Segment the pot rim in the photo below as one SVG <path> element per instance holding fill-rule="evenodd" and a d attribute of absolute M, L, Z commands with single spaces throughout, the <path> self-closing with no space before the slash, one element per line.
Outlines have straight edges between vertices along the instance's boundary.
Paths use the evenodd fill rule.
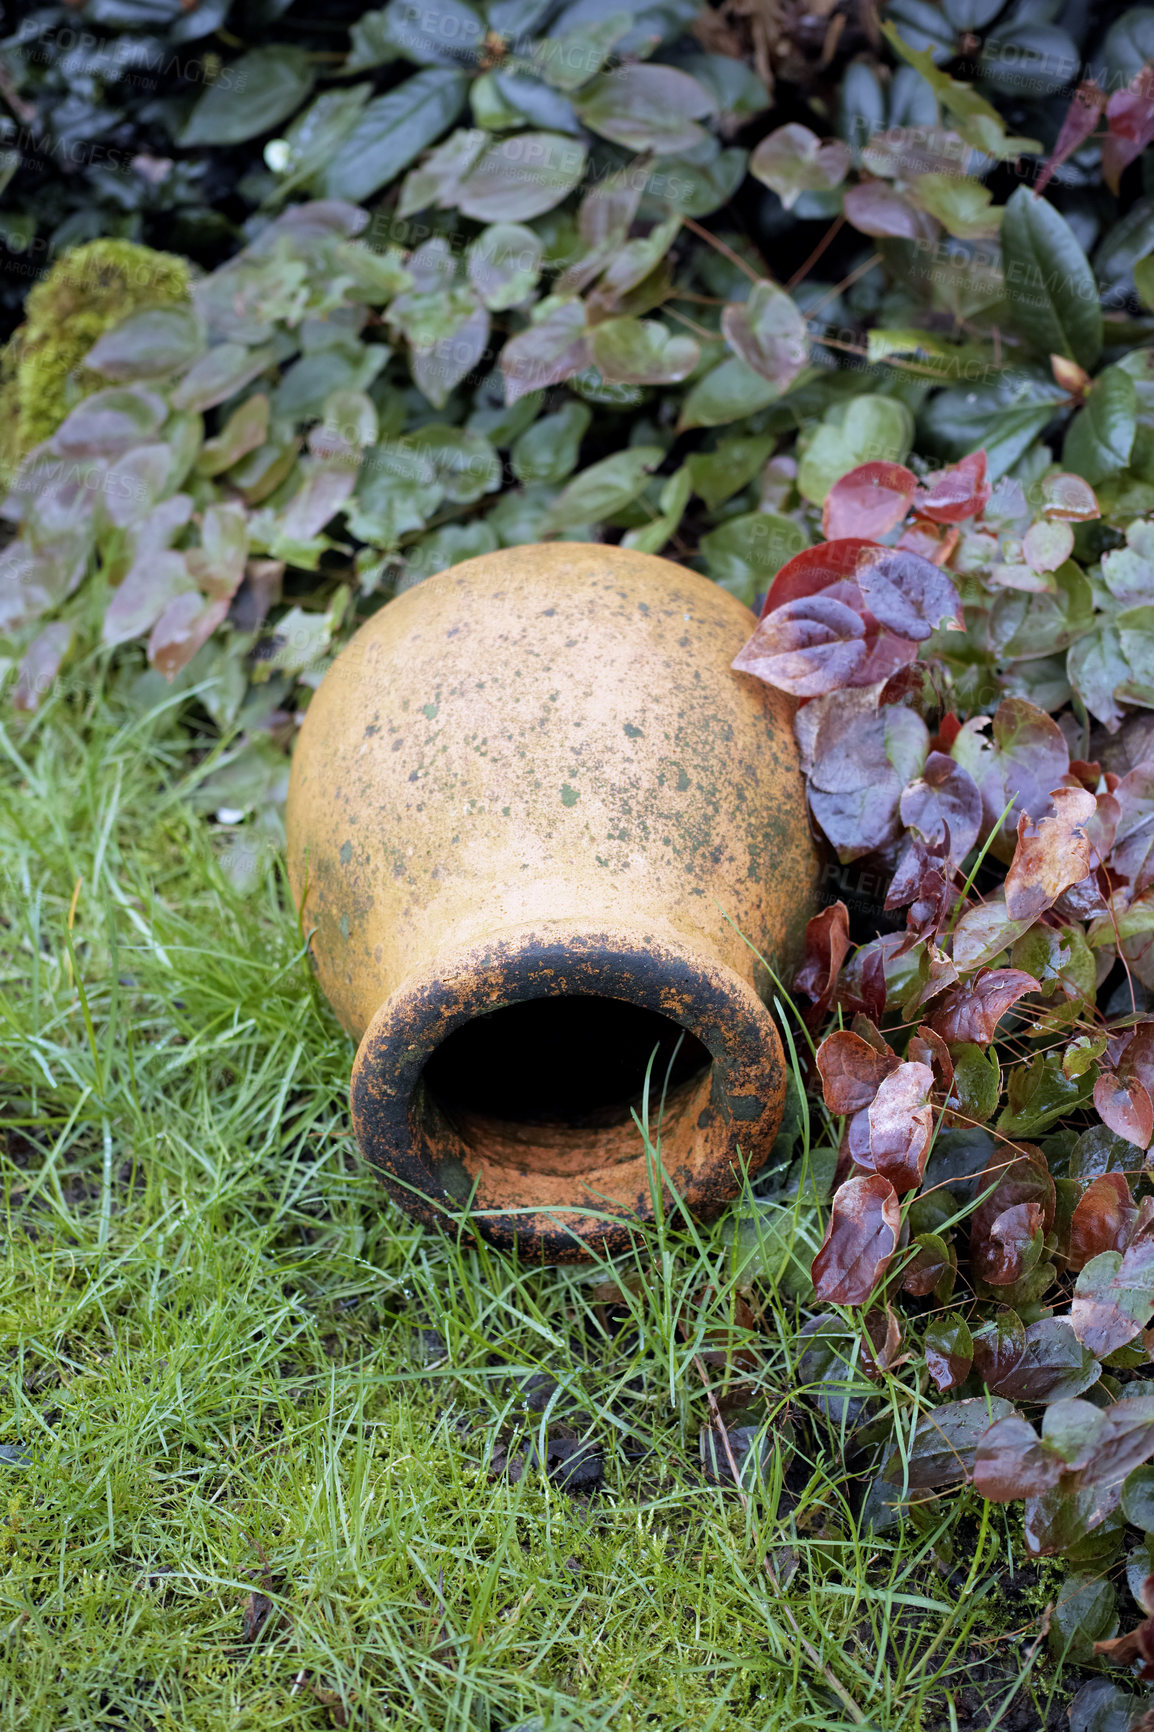
<path fill-rule="evenodd" d="M 413 973 L 378 1009 L 360 1041 L 349 1089 L 358 1145 L 396 1201 L 423 1222 L 489 1241 L 537 1262 L 570 1262 L 623 1250 L 636 1240 L 629 1223 L 652 1221 L 656 1207 L 653 1161 L 635 1127 L 588 1134 L 589 1166 L 571 1149 L 552 1165 L 532 1157 L 550 1142 L 550 1128 L 486 1127 L 465 1131 L 422 1081 L 426 1063 L 445 1039 L 475 1018 L 526 1000 L 577 995 L 615 999 L 657 1013 L 692 1033 L 710 1053 L 710 1068 L 668 1100 L 658 1139 L 667 1208 L 676 1193 L 695 1217 L 708 1218 L 740 1192 L 745 1172 L 755 1170 L 768 1154 L 781 1122 L 787 1073 L 782 1044 L 772 1017 L 748 980 L 670 927 L 653 923 L 607 923 L 564 919 L 507 928 Z M 475 1235 L 462 1218 L 466 1209 L 478 1225 Z"/>

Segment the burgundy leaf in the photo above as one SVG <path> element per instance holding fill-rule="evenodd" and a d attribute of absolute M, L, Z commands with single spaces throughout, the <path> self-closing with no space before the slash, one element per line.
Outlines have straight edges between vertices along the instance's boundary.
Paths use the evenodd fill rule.
<path fill-rule="evenodd" d="M 1108 860 L 1111 870 L 1130 883 L 1133 893 L 1138 894 L 1154 880 L 1154 763 L 1147 762 L 1139 765 L 1121 778 L 1112 793 L 1118 809 L 1113 846 Z"/>
<path fill-rule="evenodd" d="M 974 1263 L 982 1279 L 992 1286 L 1007 1286 L 1017 1281 L 1035 1265 L 1041 1253 L 1043 1228 L 1043 1210 L 1036 1200 L 1012 1205 L 994 1219 L 984 1242 L 974 1247 Z"/>
<path fill-rule="evenodd" d="M 1053 1221 L 1056 1202 L 1054 1182 L 1043 1154 L 1031 1144 L 1016 1145 L 1022 1152 L 1010 1159 L 1007 1150 L 995 1150 L 978 1179 L 979 1200 L 970 1219 L 971 1260 L 976 1273 L 992 1285 L 1003 1284 L 1014 1277 L 990 1281 L 990 1271 L 996 1276 L 1018 1247 L 1023 1257 L 1034 1231 L 1047 1232 Z M 1037 1204 L 1041 1217 L 1012 1213 L 1020 1205 Z M 988 1195 L 983 1195 L 992 1183 L 995 1189 Z"/>
<path fill-rule="evenodd" d="M 54 683 L 74 636 L 74 625 L 70 622 L 57 621 L 44 627 L 33 640 L 20 662 L 17 681 L 12 697 L 13 708 L 26 712 L 34 712 Z"/>
<path fill-rule="evenodd" d="M 822 532 L 829 540 L 856 536 L 877 539 L 901 522 L 907 513 L 917 484 L 913 473 L 898 462 L 872 461 L 861 465 L 841 477 L 829 491 L 823 506 Z"/>
<path fill-rule="evenodd" d="M 844 902 L 837 901 L 810 918 L 806 925 L 803 960 L 795 978 L 795 991 L 813 1000 L 810 1015 L 816 1020 L 823 1017 L 832 999 L 843 963 L 850 947 L 848 913 Z"/>
<path fill-rule="evenodd" d="M 885 1053 L 880 1052 L 858 1034 L 847 1030 L 839 1030 L 828 1036 L 817 1049 L 816 1062 L 822 1079 L 825 1103 L 832 1112 L 840 1114 L 854 1113 L 872 1102 L 882 1081 L 899 1063 L 897 1056 L 888 1047 Z"/>
<path fill-rule="evenodd" d="M 941 523 L 959 523 L 982 512 L 989 500 L 992 490 L 986 478 L 986 454 L 983 449 L 963 458 L 959 463 L 936 474 L 914 501 L 919 514 Z"/>
<path fill-rule="evenodd" d="M 847 599 L 836 587 L 843 584 L 856 588 L 854 577 L 861 555 L 877 545 L 868 538 L 852 537 L 834 539 L 801 551 L 786 562 L 777 573 L 769 590 L 762 612 L 762 617 L 787 602 L 833 589 L 837 599 Z"/>
<path fill-rule="evenodd" d="M 911 1262 L 902 1265 L 902 1290 L 921 1298 L 933 1292 L 942 1280 L 955 1266 L 945 1241 L 938 1234 L 924 1233 L 911 1243 L 918 1248 Z"/>
<path fill-rule="evenodd" d="M 227 616 L 229 605 L 228 599 L 207 600 L 196 592 L 186 592 L 176 596 L 165 609 L 153 628 L 148 645 L 148 659 L 170 682 L 192 658 Z"/>
<path fill-rule="evenodd" d="M 896 544 L 899 549 L 917 554 L 940 566 L 946 565 L 960 538 L 960 529 L 956 526 L 946 526 L 935 524 L 932 519 L 915 515 L 904 529 Z"/>
<path fill-rule="evenodd" d="M 1055 1485 L 1065 1469 L 1064 1460 L 1041 1441 L 1030 1424 L 1018 1414 L 1011 1414 L 992 1425 L 977 1445 L 973 1478 L 974 1488 L 991 1502 L 1006 1503 L 1022 1498 L 1040 1495 Z"/>
<path fill-rule="evenodd" d="M 1021 1354 L 1016 1363 L 998 1380 L 988 1380 L 999 1393 L 1015 1400 L 1051 1403 L 1077 1395 L 1098 1381 L 1102 1370 L 1094 1356 L 1078 1341 L 1068 1318 L 1043 1317 L 1026 1328 Z"/>
<path fill-rule="evenodd" d="M 973 1333 L 973 1362 L 976 1373 L 987 1385 L 1001 1393 L 1010 1393 L 1002 1387 L 1018 1368 L 1025 1353 L 1025 1330 L 1020 1318 L 1014 1310 L 1003 1310 Z"/>
<path fill-rule="evenodd" d="M 1147 1238 L 1132 1243 L 1124 1253 L 1106 1251 L 1093 1258 L 1082 1270 L 1077 1280 L 1070 1316 L 1077 1337 L 1099 1360 L 1132 1340 L 1148 1324 L 1154 1304 L 1154 1240 Z"/>
<path fill-rule="evenodd" d="M 930 1066 L 933 1073 L 935 1090 L 944 1096 L 948 1096 L 954 1084 L 954 1066 L 948 1048 L 940 1035 L 926 1024 L 921 1024 L 909 1039 L 906 1056 L 909 1060 Z"/>
<path fill-rule="evenodd" d="M 1127 90 L 1114 92 L 1106 106 L 1108 133 L 1102 144 L 1101 157 L 1103 178 L 1113 193 L 1117 193 L 1122 172 L 1154 139 L 1154 92 L 1151 85 L 1151 67 L 1142 68 Z"/>
<path fill-rule="evenodd" d="M 1103 1488 L 1094 1486 L 1079 1488 L 1076 1477 L 1064 1474 L 1057 1484 L 1039 1496 L 1027 1499 L 1023 1526 L 1027 1553 L 1032 1557 L 1052 1555 L 1068 1551 L 1113 1514 L 1120 1502 L 1120 1487 Z"/>
<path fill-rule="evenodd" d="M 951 578 L 937 566 L 913 552 L 878 548 L 863 556 L 855 574 L 869 610 L 881 624 L 901 636 L 914 641 L 924 641 L 939 625 L 961 624 L 961 602 Z"/>
<path fill-rule="evenodd" d="M 900 1205 L 893 1185 L 877 1173 L 848 1179 L 833 1196 L 827 1235 L 812 1264 L 812 1278 L 817 1296 L 822 1302 L 847 1305 L 864 1305 L 886 1271 L 896 1248 L 900 1226 Z"/>
<path fill-rule="evenodd" d="M 1071 100 L 1052 153 L 1034 187 L 1035 196 L 1040 196 L 1057 168 L 1085 142 L 1097 125 L 1107 98 L 1092 78 L 1078 85 Z"/>
<path fill-rule="evenodd" d="M 734 670 L 749 673 L 797 698 L 822 695 L 849 685 L 866 657 L 865 625 L 859 613 L 843 603 L 820 594 L 790 602 L 763 616 L 754 633 L 732 663 Z"/>
<path fill-rule="evenodd" d="M 1146 1086 L 1134 1076 L 1125 1076 L 1105 1069 L 1095 1083 L 1093 1094 L 1094 1103 L 1103 1122 L 1118 1135 L 1142 1149 L 1148 1148 L 1154 1136 L 1154 1102 Z"/>
<path fill-rule="evenodd" d="M 945 753 L 931 750 L 921 775 L 907 786 L 901 797 L 900 812 L 903 823 L 919 832 L 932 847 L 944 849 L 948 843 L 949 857 L 956 862 L 961 862 L 977 842 L 982 816 L 981 795 L 969 772 Z"/>
<path fill-rule="evenodd" d="M 1127 1179 L 1123 1172 L 1116 1170 L 1100 1175 L 1089 1183 L 1075 1207 L 1070 1226 L 1068 1257 L 1069 1266 L 1075 1273 L 1103 1251 L 1122 1251 L 1128 1243 L 1137 1219 Z"/>
<path fill-rule="evenodd" d="M 872 1103 L 867 1109 L 871 1163 L 875 1170 L 889 1181 L 899 1194 L 917 1188 L 922 1182 L 932 1128 L 932 1112 L 927 1100 L 933 1085 L 933 1071 L 925 1064 L 904 1062 L 881 1080 Z"/>
<path fill-rule="evenodd" d="M 986 1046 L 993 1040 L 999 1019 L 1024 995 L 1040 990 L 1039 981 L 1023 971 L 1011 968 L 981 970 L 973 979 L 950 989 L 929 1020 L 931 1025 L 948 1043 L 965 1042 Z"/>
<path fill-rule="evenodd" d="M 870 180 L 846 189 L 843 203 L 846 220 L 861 233 L 878 238 L 894 238 L 911 241 L 925 241 L 934 235 L 934 225 L 927 215 L 900 191 L 880 180 Z"/>
<path fill-rule="evenodd" d="M 1045 816 L 1051 808 L 1051 790 L 1063 783 L 1069 768 L 1069 751 L 1064 737 L 1053 717 L 1021 697 L 1008 697 L 998 705 L 988 739 L 984 734 L 986 718 L 974 717 L 957 733 L 950 754 L 970 771 L 983 797 L 983 827 L 988 833 L 1001 822 L 1008 834 L 1016 824 L 1018 814 L 1024 811 L 1036 819 Z"/>
<path fill-rule="evenodd" d="M 1052 790 L 1053 813 L 1035 822 L 1026 812 L 1019 817 L 1017 846 L 1005 882 L 1006 911 L 1011 919 L 1033 920 L 1052 905 L 1062 892 L 1085 877 L 1091 866 L 1091 846 L 1085 825 L 1096 815 L 1097 805 L 1094 795 L 1080 788 L 1060 787 Z"/>
<path fill-rule="evenodd" d="M 1154 1455 L 1154 1396 L 1140 1396 L 1116 1403 L 1104 1411 L 1102 1427 L 1097 1436 L 1091 1458 L 1080 1468 L 1079 1479 L 1082 1486 L 1118 1485 L 1131 1471 Z"/>

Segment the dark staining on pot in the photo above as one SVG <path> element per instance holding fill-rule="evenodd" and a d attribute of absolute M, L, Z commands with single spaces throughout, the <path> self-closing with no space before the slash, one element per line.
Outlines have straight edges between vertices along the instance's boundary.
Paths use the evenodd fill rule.
<path fill-rule="evenodd" d="M 318 976 L 347 1029 L 362 1040 L 353 1077 L 354 1120 L 362 1147 L 399 1201 L 424 1219 L 444 1221 L 473 1192 L 485 1236 L 555 1261 L 630 1242 L 627 1219 L 651 1214 L 645 1155 L 624 1098 L 605 1122 L 519 1119 L 516 1099 L 496 1114 L 468 1092 L 502 1067 L 477 1061 L 494 1020 L 533 998 L 540 1025 L 578 1029 L 575 1070 L 595 1080 L 613 1065 L 596 1029 L 625 1014 L 627 1037 L 696 1053 L 701 1065 L 668 1098 L 660 1152 L 672 1182 L 699 1214 L 721 1206 L 739 1185 L 738 1152 L 753 1165 L 772 1143 L 785 1094 L 780 1041 L 759 996 L 769 981 L 740 934 L 783 968 L 817 895 L 817 872 L 792 737 L 792 705 L 728 665 L 752 627 L 747 610 L 709 582 L 664 561 L 614 548 L 563 544 L 484 555 L 429 580 L 374 615 L 338 660 L 315 696 L 295 758 L 289 815 L 290 873 L 298 900 L 306 883 Z"/>

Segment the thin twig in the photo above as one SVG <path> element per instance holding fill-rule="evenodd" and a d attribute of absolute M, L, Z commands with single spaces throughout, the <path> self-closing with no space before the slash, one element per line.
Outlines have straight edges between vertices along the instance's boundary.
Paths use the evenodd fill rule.
<path fill-rule="evenodd" d="M 784 286 L 790 291 L 805 279 L 810 270 L 818 261 L 845 223 L 844 214 L 839 214 L 809 256 Z"/>
<path fill-rule="evenodd" d="M 682 215 L 681 220 L 684 225 L 712 246 L 745 274 L 754 284 L 766 280 L 731 248 L 694 219 L 688 216 Z"/>
<path fill-rule="evenodd" d="M 666 304 L 663 309 L 668 317 L 672 317 L 700 337 L 711 342 L 718 341 L 719 333 L 711 331 L 701 325 L 686 315 L 680 313 L 672 307 Z"/>

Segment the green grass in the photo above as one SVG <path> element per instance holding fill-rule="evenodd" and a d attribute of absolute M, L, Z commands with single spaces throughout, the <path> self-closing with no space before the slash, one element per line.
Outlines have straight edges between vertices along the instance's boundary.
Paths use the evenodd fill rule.
<path fill-rule="evenodd" d="M 141 710 L 95 668 L 90 688 L 61 689 L 34 722 L 0 735 L 0 1007 L 6 1123 L 3 1327 L 7 1369 L 0 1469 L 0 1688 L 6 1729 L 423 1727 L 446 1732 L 614 1728 L 921 1728 L 1045 1724 L 1065 1699 L 1036 1633 L 1043 1606 L 1006 1599 L 1021 1519 L 961 1493 L 923 1503 L 903 1523 L 872 1532 L 856 1515 L 881 1453 L 849 1440 L 863 1399 L 908 1432 L 926 1386 L 918 1356 L 876 1385 L 862 1375 L 852 1335 L 825 1383 L 797 1301 L 763 1281 L 760 1322 L 740 1322 L 726 1221 L 704 1230 L 669 1217 L 632 1259 L 591 1269 L 531 1269 L 409 1224 L 358 1162 L 344 1104 L 351 1049 L 317 995 L 272 851 L 243 897 L 218 863 L 203 784 L 222 764 L 178 727 L 174 699 Z M 495 1470 L 513 1444 L 561 1426 L 603 1452 L 603 1483 L 574 1496 L 530 1466 L 517 1480 Z M 738 1490 L 701 1473 L 698 1436 L 709 1419 L 703 1370 L 736 1426 L 759 1427 Z M 817 1218 L 802 1192 L 775 1215 L 803 1241 Z M 963 1703 L 977 1681 L 986 1705 L 975 1721 Z"/>

